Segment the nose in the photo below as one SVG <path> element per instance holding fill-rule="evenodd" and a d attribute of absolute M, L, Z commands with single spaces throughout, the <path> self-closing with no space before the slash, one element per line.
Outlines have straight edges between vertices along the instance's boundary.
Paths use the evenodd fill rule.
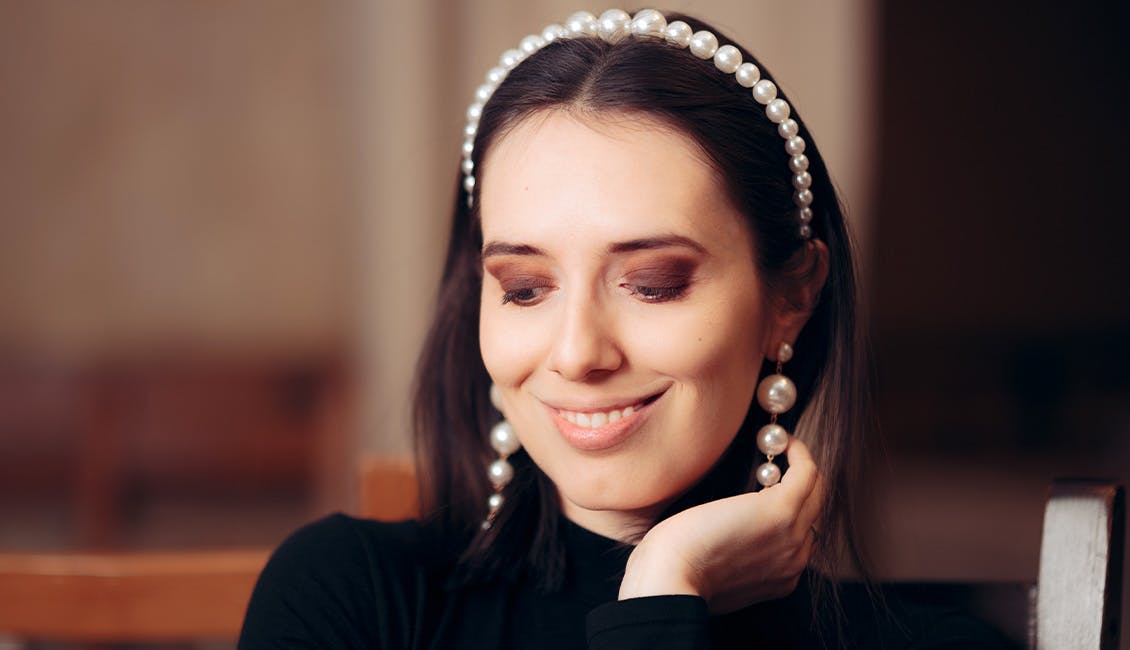
<path fill-rule="evenodd" d="M 589 295 L 577 295 L 564 303 L 557 331 L 554 337 L 548 360 L 549 370 L 570 381 L 590 381 L 601 374 L 607 374 L 620 368 L 625 360 L 616 332 L 614 314 L 598 300 Z"/>

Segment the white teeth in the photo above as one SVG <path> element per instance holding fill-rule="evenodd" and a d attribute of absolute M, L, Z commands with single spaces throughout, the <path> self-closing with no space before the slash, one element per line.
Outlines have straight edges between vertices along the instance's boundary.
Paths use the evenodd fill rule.
<path fill-rule="evenodd" d="M 621 410 L 614 410 L 606 412 L 598 412 L 586 413 L 561 410 L 560 413 L 567 421 L 578 426 L 590 428 L 597 428 L 631 415 L 635 412 L 636 408 L 632 406 L 628 406 Z"/>

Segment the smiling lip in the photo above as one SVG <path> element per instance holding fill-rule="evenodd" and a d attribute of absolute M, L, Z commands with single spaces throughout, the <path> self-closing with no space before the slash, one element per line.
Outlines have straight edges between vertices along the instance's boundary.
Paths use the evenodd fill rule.
<path fill-rule="evenodd" d="M 547 405 L 554 423 L 565 441 L 571 446 L 582 451 L 598 451 L 611 448 L 621 443 L 642 425 L 650 413 L 653 405 L 664 394 L 660 392 L 629 406 L 603 411 L 578 412 L 552 407 Z M 602 424 L 592 427 L 594 417 Z M 605 417 L 611 414 L 611 418 Z"/>

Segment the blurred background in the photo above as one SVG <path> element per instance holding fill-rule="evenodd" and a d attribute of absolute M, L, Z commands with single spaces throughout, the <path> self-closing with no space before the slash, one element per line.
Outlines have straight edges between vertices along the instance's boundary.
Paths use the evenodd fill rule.
<path fill-rule="evenodd" d="M 331 511 L 353 509 L 357 461 L 364 456 L 408 454 L 408 390 L 438 277 L 456 174 L 465 107 L 489 66 L 521 37 L 584 7 L 560 0 L 461 2 L 233 2 L 0 0 L 0 549 L 111 549 L 273 546 L 299 524 Z M 1130 217 L 1120 194 L 1127 179 L 1130 9 L 1118 0 L 968 2 L 687 0 L 658 6 L 702 16 L 761 57 L 808 123 L 840 188 L 859 244 L 875 354 L 882 435 L 867 528 L 880 578 L 1033 580 L 1047 482 L 1061 476 L 1130 477 L 1130 274 L 1126 270 Z"/>

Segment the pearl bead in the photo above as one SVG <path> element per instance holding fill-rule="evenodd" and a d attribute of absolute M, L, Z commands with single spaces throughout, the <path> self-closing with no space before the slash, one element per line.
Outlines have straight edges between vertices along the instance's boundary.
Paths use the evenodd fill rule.
<path fill-rule="evenodd" d="M 462 148 L 462 152 L 464 157 L 469 157 L 472 155 L 474 147 L 474 143 L 473 139 L 469 138 L 463 141 Z"/>
<path fill-rule="evenodd" d="M 732 45 L 727 44 L 718 48 L 713 57 L 714 63 L 716 68 L 721 71 L 728 74 L 734 73 L 742 63 L 742 55 L 740 51 Z"/>
<path fill-rule="evenodd" d="M 809 207 L 804 207 L 799 210 L 799 218 L 802 223 L 807 224 L 812 220 L 813 216 L 813 210 Z"/>
<path fill-rule="evenodd" d="M 486 76 L 487 82 L 496 86 L 504 80 L 508 73 L 504 67 L 500 66 L 496 66 L 489 70 Z"/>
<path fill-rule="evenodd" d="M 598 28 L 599 36 L 608 43 L 617 43 L 630 33 L 631 29 L 631 18 L 628 13 L 620 9 L 611 9 L 604 12 L 599 19 L 598 24 Z"/>
<path fill-rule="evenodd" d="M 478 103 L 485 104 L 494 92 L 495 86 L 488 84 L 482 84 L 475 90 L 475 97 Z"/>
<path fill-rule="evenodd" d="M 744 62 L 738 67 L 735 73 L 736 79 L 741 86 L 748 88 L 752 88 L 760 79 L 760 72 L 756 65 L 748 62 Z"/>
<path fill-rule="evenodd" d="M 468 122 L 477 122 L 481 116 L 483 108 L 483 104 L 477 102 L 470 105 L 467 110 L 466 115 Z"/>
<path fill-rule="evenodd" d="M 542 32 L 542 38 L 547 44 L 556 40 L 563 38 L 567 35 L 567 30 L 559 24 L 550 24 Z"/>
<path fill-rule="evenodd" d="M 762 105 L 766 105 L 776 98 L 777 89 L 774 83 L 767 79 L 762 79 L 753 86 L 752 93 L 755 100 Z"/>
<path fill-rule="evenodd" d="M 768 456 L 776 456 L 781 454 L 786 450 L 788 443 L 788 435 L 785 429 L 779 425 L 775 424 L 767 424 L 758 431 L 757 438 L 757 445 L 759 450 L 764 454 Z"/>
<path fill-rule="evenodd" d="M 499 493 L 492 493 L 488 498 L 488 507 L 491 513 L 497 513 L 501 508 L 505 501 L 503 495 Z"/>
<path fill-rule="evenodd" d="M 507 421 L 503 420 L 498 423 L 492 428 L 491 433 L 490 440 L 492 448 L 504 457 L 514 453 L 521 447 L 521 445 L 511 426 Z"/>
<path fill-rule="evenodd" d="M 466 176 L 463 181 L 463 186 L 466 192 L 469 193 L 473 192 L 475 185 L 475 180 L 474 176 Z"/>
<path fill-rule="evenodd" d="M 464 134 L 465 138 L 474 138 L 477 133 L 478 123 L 468 123 L 464 128 Z"/>
<path fill-rule="evenodd" d="M 461 169 L 463 174 L 468 175 L 472 174 L 474 169 L 474 165 L 471 159 L 464 158 L 461 163 Z"/>
<path fill-rule="evenodd" d="M 780 482 L 781 474 L 780 470 L 774 463 L 764 463 L 757 468 L 756 475 L 757 481 L 764 487 L 769 487 L 775 485 Z"/>
<path fill-rule="evenodd" d="M 489 396 L 492 406 L 501 413 L 503 412 L 503 407 L 501 391 L 494 383 L 492 383 L 489 390 Z"/>
<path fill-rule="evenodd" d="M 805 155 L 801 154 L 801 155 L 790 157 L 789 166 L 794 173 L 799 173 L 807 170 L 809 165 L 809 160 Z"/>
<path fill-rule="evenodd" d="M 790 118 L 781 123 L 778 127 L 778 132 L 781 137 L 787 140 L 798 135 L 799 129 L 798 125 L 795 120 Z"/>
<path fill-rule="evenodd" d="M 692 35 L 693 30 L 685 21 L 675 21 L 667 25 L 664 33 L 667 41 L 680 47 L 685 48 L 689 45 Z"/>
<path fill-rule="evenodd" d="M 507 70 L 511 70 L 519 64 L 523 60 L 524 56 L 520 50 L 516 49 L 510 49 L 505 51 L 500 58 L 500 65 Z"/>
<path fill-rule="evenodd" d="M 505 459 L 499 459 L 492 462 L 488 468 L 488 477 L 493 485 L 499 488 L 509 483 L 513 477 L 513 468 Z"/>
<path fill-rule="evenodd" d="M 667 24 L 666 19 L 659 11 L 652 9 L 643 9 L 634 16 L 631 26 L 632 32 L 639 35 L 658 37 L 664 37 Z"/>
<path fill-rule="evenodd" d="M 792 156 L 797 156 L 805 152 L 806 145 L 805 140 L 798 136 L 790 137 L 786 142 L 786 151 Z"/>
<path fill-rule="evenodd" d="M 807 189 L 811 186 L 812 180 L 811 176 L 806 170 L 797 174 L 795 174 L 792 181 L 794 186 L 797 190 L 802 190 Z"/>
<path fill-rule="evenodd" d="M 772 414 L 778 414 L 786 412 L 796 403 L 796 387 L 788 377 L 780 374 L 774 374 L 766 377 L 759 383 L 757 391 L 757 400 L 764 410 Z"/>
<path fill-rule="evenodd" d="M 565 23 L 565 28 L 569 31 L 571 36 L 593 36 L 597 35 L 597 22 L 595 16 L 591 13 L 586 11 L 582 11 L 574 14 L 567 19 Z"/>
<path fill-rule="evenodd" d="M 769 102 L 766 106 L 766 114 L 771 122 L 779 124 L 789 117 L 790 113 L 790 106 L 783 99 L 777 98 Z"/>
<path fill-rule="evenodd" d="M 793 347 L 787 342 L 782 342 L 779 347 L 777 353 L 777 361 L 781 363 L 786 363 L 792 359 L 793 355 Z"/>
<path fill-rule="evenodd" d="M 804 189 L 805 190 L 800 190 L 794 193 L 794 202 L 801 207 L 807 207 L 811 205 L 813 198 L 812 190 Z"/>
<path fill-rule="evenodd" d="M 805 239 L 809 239 L 812 235 L 812 231 L 811 226 L 806 223 L 800 227 L 799 232 L 800 236 Z"/>
<path fill-rule="evenodd" d="M 716 36 L 711 32 L 703 30 L 693 34 L 689 42 L 689 49 L 695 56 L 701 59 L 708 59 L 713 57 L 718 48 L 718 41 Z"/>
<path fill-rule="evenodd" d="M 526 36 L 520 41 L 519 48 L 527 56 L 542 48 L 546 42 L 540 35 L 531 34 Z"/>

